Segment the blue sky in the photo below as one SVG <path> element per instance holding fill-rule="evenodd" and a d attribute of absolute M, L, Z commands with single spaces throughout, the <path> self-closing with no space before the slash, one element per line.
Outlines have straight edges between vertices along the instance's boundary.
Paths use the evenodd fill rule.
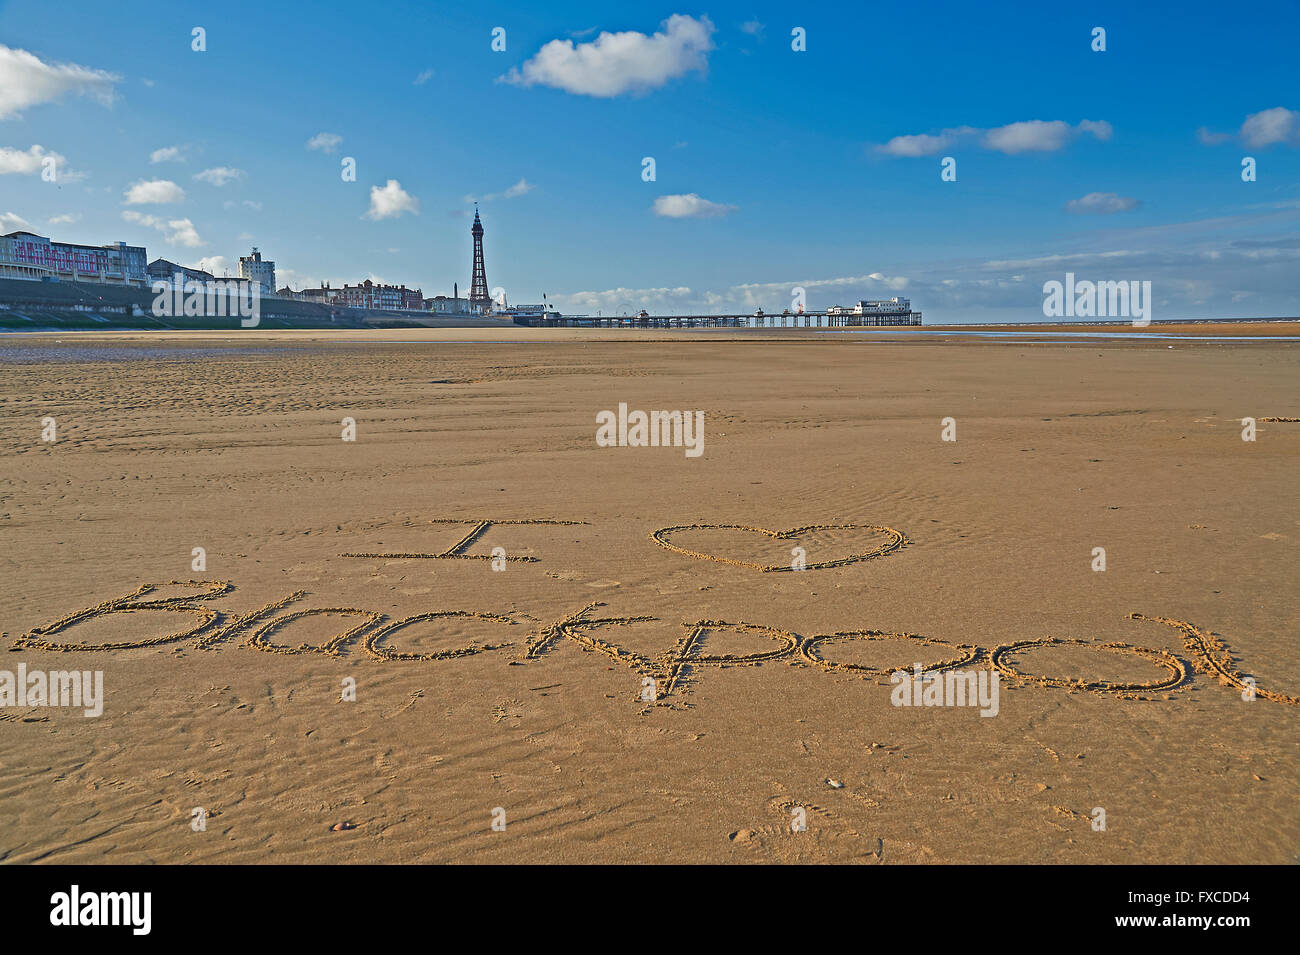
<path fill-rule="evenodd" d="M 566 311 L 782 309 L 801 285 L 812 308 L 902 293 L 932 321 L 1041 320 L 1044 282 L 1072 271 L 1081 278 L 1152 281 L 1155 318 L 1300 315 L 1300 5 L 1257 3 L 1231 11 L 1210 2 L 1144 12 L 1128 4 L 825 4 L 516 4 L 340 3 L 115 4 L 10 0 L 0 6 L 0 225 L 90 244 L 124 240 L 171 260 L 231 269 L 256 244 L 293 286 L 370 278 L 439 293 L 470 283 L 472 196 L 482 197 L 488 281 L 515 302 L 538 301 L 543 291 Z M 43 181 L 39 160 L 56 153 L 57 181 Z M 1256 158 L 1257 181 L 1242 182 L 1242 157 Z M 322 132 L 341 138 L 333 149 L 307 147 Z M 941 159 L 955 158 L 957 181 L 941 181 Z M 341 180 L 343 158 L 356 159 L 357 182 Z M 1095 26 L 1106 28 L 1106 52 L 1090 49 Z M 193 27 L 206 30 L 206 52 L 191 50 Z M 642 180 L 642 157 L 655 157 L 656 181 Z M 806 51 L 792 50 L 793 28 L 806 31 Z M 495 27 L 505 29 L 505 51 L 492 50 Z"/>

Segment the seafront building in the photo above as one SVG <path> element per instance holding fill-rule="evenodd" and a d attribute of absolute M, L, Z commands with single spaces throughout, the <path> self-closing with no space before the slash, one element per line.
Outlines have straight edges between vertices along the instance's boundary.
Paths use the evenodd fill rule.
<path fill-rule="evenodd" d="M 183 266 L 165 259 L 159 258 L 149 263 L 147 269 L 150 285 L 160 282 L 175 284 L 178 275 L 182 282 L 191 281 L 206 284 L 215 280 L 215 276 L 211 273 L 203 270 Z"/>
<path fill-rule="evenodd" d="M 252 295 L 248 287 L 253 284 L 249 279 L 228 277 L 219 278 L 204 270 L 183 266 L 165 259 L 158 258 L 148 265 L 149 286 L 155 292 L 179 292 L 187 294 L 197 289 L 226 295 L 235 290 L 246 296 Z"/>
<path fill-rule="evenodd" d="M 452 296 L 439 295 L 424 299 L 424 310 L 440 314 L 454 314 L 459 315 L 470 314 L 470 304 L 468 299 L 460 297 L 458 293 L 458 282 L 454 286 Z"/>
<path fill-rule="evenodd" d="M 317 303 L 319 304 L 370 309 L 414 311 L 428 311 L 421 289 L 408 289 L 405 285 L 395 286 L 378 284 L 368 279 L 358 284 L 332 287 L 328 282 L 317 288 L 311 288 L 295 291 L 286 286 L 275 293 L 277 298 Z"/>
<path fill-rule="evenodd" d="M 855 306 L 831 306 L 826 309 L 826 316 L 831 317 L 838 316 L 843 317 L 852 316 L 881 319 L 880 324 L 888 324 L 891 318 L 903 319 L 912 315 L 910 299 L 895 297 L 888 300 L 860 300 Z M 897 324 L 907 324 L 900 320 Z"/>
<path fill-rule="evenodd" d="M 495 317 L 505 320 L 511 320 L 518 324 L 543 324 L 561 318 L 558 310 L 547 304 L 524 304 L 512 306 L 504 306 L 493 308 L 491 314 Z"/>
<path fill-rule="evenodd" d="M 261 296 L 270 297 L 276 295 L 275 276 L 275 262 L 264 260 L 258 248 L 254 247 L 250 255 L 239 257 L 239 277 L 261 285 Z"/>
<path fill-rule="evenodd" d="M 337 289 L 332 288 L 329 282 L 325 282 L 318 288 L 306 288 L 296 292 L 286 287 L 278 291 L 277 296 L 281 298 L 285 298 L 322 304 L 333 304 L 337 299 Z"/>
<path fill-rule="evenodd" d="M 62 280 L 142 287 L 148 283 L 145 249 L 120 242 L 99 246 L 90 246 L 58 242 L 31 232 L 19 231 L 0 236 L 0 278 L 39 280 Z"/>
<path fill-rule="evenodd" d="M 349 307 L 392 310 L 423 310 L 424 298 L 421 289 L 408 289 L 404 284 L 400 286 L 380 285 L 369 279 L 355 286 L 345 285 L 336 291 L 335 302 Z"/>

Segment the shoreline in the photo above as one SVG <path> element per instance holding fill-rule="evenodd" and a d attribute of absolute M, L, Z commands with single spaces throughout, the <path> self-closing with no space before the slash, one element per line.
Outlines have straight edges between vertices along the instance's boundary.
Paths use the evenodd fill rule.
<path fill-rule="evenodd" d="M 1035 344 L 1044 343 L 1088 345 L 1101 343 L 1270 344 L 1286 345 L 1300 340 L 1300 319 L 1236 321 L 1221 320 L 1157 323 L 1139 328 L 1126 324 L 1033 324 L 943 325 L 915 327 L 807 328 L 745 328 L 648 329 L 534 328 L 505 324 L 500 327 L 435 327 L 367 329 L 198 329 L 188 330 L 104 329 L 0 331 L 0 343 L 72 341 L 102 345 L 137 342 L 164 343 L 215 342 L 325 344 L 526 344 L 688 342 L 810 343 L 814 342 L 924 344 Z"/>

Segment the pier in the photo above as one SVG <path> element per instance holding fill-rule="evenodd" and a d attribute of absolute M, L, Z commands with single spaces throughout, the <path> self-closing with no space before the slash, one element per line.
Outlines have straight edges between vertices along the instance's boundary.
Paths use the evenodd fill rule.
<path fill-rule="evenodd" d="M 514 324 L 535 327 L 619 328 L 640 329 L 691 328 L 836 328 L 882 326 L 918 326 L 922 324 L 922 312 L 907 311 L 893 314 L 842 314 L 823 312 L 764 314 L 666 315 L 610 316 L 565 316 L 557 314 L 514 316 Z"/>

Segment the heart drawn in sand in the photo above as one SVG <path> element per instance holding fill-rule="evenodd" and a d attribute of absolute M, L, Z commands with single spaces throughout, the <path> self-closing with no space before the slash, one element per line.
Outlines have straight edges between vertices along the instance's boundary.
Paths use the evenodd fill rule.
<path fill-rule="evenodd" d="M 886 541 L 872 550 L 821 560 L 806 561 L 803 570 L 823 569 L 882 557 L 904 546 L 908 541 L 903 533 L 883 525 L 857 524 L 814 524 L 778 531 L 753 526 L 734 524 L 692 524 L 668 527 L 657 530 L 650 537 L 659 545 L 671 551 L 691 557 L 754 569 L 764 572 L 795 571 L 794 563 L 783 565 L 770 565 L 723 556 L 719 554 L 691 550 L 674 543 L 671 538 L 676 533 L 691 531 L 736 531 L 758 534 L 775 541 L 790 541 L 813 532 L 858 531 L 871 531 L 886 535 Z"/>

